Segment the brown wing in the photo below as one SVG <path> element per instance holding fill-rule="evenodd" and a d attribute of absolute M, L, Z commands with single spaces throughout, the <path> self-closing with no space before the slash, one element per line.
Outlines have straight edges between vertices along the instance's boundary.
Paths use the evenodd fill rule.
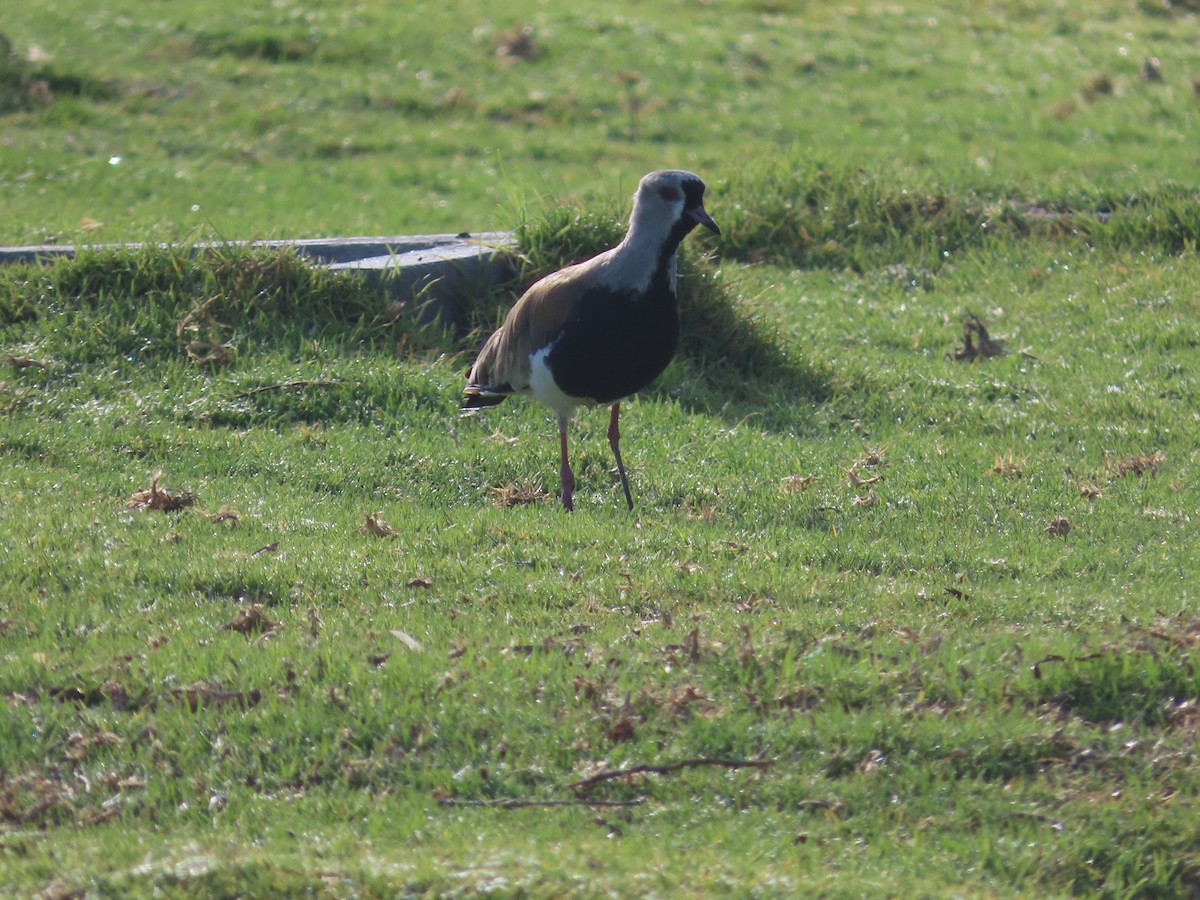
<path fill-rule="evenodd" d="M 487 341 L 469 372 L 465 392 L 469 396 L 512 393 L 524 390 L 529 384 L 531 356 L 554 340 L 579 298 L 594 279 L 590 277 L 590 268 L 586 263 L 565 268 L 549 275 L 532 285 L 510 310 L 503 324 Z"/>

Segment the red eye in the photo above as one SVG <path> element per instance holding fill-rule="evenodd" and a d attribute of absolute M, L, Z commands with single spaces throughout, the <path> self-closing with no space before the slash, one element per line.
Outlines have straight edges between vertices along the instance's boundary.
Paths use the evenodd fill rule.
<path fill-rule="evenodd" d="M 672 187 L 661 187 L 658 192 L 660 197 L 664 200 L 670 202 L 681 200 L 681 195 L 679 191 Z"/>

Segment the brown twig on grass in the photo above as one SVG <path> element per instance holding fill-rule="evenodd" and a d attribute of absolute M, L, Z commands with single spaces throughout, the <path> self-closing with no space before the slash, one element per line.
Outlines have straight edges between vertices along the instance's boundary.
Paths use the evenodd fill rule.
<path fill-rule="evenodd" d="M 235 396 L 240 400 L 261 393 L 288 389 L 325 388 L 344 386 L 351 383 L 346 381 L 317 379 L 312 380 L 302 379 L 259 386 L 241 391 Z"/>
<path fill-rule="evenodd" d="M 631 800 L 589 800 L 585 799 L 547 800 L 500 799 L 496 800 L 459 800 L 451 798 L 438 798 L 438 805 L 446 807 L 478 807 L 504 809 L 512 809 L 536 807 L 586 806 L 591 807 L 632 807 L 644 804 L 646 798 L 639 798 Z"/>
<path fill-rule="evenodd" d="M 711 766 L 729 768 L 768 768 L 772 763 L 768 760 L 741 760 L 718 758 L 695 758 L 662 765 L 643 764 L 621 769 L 605 770 L 583 779 L 570 783 L 565 787 L 578 791 L 586 791 L 600 782 L 635 774 L 670 774 L 684 769 Z"/>
<path fill-rule="evenodd" d="M 2 354 L 0 357 L 3 361 L 13 366 L 14 369 L 21 370 L 29 367 L 48 368 L 47 363 L 30 357 L 22 356 L 16 356 L 8 354 Z"/>

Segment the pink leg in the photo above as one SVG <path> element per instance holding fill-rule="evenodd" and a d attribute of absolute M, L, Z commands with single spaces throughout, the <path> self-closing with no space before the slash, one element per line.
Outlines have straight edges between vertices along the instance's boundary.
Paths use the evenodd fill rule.
<path fill-rule="evenodd" d="M 561 481 L 561 498 L 563 506 L 568 512 L 573 511 L 573 502 L 574 476 L 569 463 L 567 435 L 567 420 L 560 417 L 559 424 L 560 437 L 561 459 L 560 477 Z"/>
<path fill-rule="evenodd" d="M 613 451 L 629 510 L 632 511 L 634 507 L 627 478 L 619 448 L 620 435 L 618 422 L 619 416 L 619 402 L 612 406 L 610 422 L 608 432 L 608 439 Z"/>

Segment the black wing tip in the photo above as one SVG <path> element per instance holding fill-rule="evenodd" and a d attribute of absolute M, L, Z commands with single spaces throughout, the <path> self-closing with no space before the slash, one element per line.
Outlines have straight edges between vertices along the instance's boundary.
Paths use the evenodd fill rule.
<path fill-rule="evenodd" d="M 503 402 L 506 398 L 507 394 L 503 393 L 481 393 L 476 389 L 469 389 L 464 397 L 461 404 L 461 408 L 466 409 L 475 409 L 495 406 Z"/>

